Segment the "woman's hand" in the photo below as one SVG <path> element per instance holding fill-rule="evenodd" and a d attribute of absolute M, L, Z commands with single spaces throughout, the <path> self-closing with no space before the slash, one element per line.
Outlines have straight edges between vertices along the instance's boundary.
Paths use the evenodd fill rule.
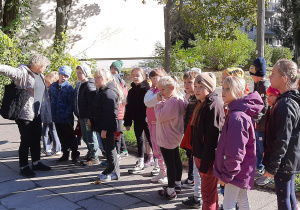
<path fill-rule="evenodd" d="M 130 131 L 130 128 L 132 127 L 129 126 L 124 127 L 126 128 L 126 131 Z"/>
<path fill-rule="evenodd" d="M 107 131 L 106 130 L 102 130 L 101 133 L 101 138 L 105 139 L 106 137 Z"/>
<path fill-rule="evenodd" d="M 269 177 L 273 179 L 274 177 L 275 176 L 269 173 L 270 172 L 265 171 L 265 174 L 264 172 L 263 177 Z"/>
<path fill-rule="evenodd" d="M 161 92 L 158 92 L 157 95 L 157 99 L 158 101 L 162 101 L 162 97 Z"/>

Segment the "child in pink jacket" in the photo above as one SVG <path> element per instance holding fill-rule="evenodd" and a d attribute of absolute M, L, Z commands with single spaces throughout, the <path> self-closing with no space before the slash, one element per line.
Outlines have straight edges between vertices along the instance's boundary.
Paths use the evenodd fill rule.
<path fill-rule="evenodd" d="M 151 180 L 151 182 L 167 183 L 166 171 L 164 162 L 163 157 L 161 153 L 160 147 L 158 146 L 156 138 L 156 119 L 154 109 L 155 105 L 159 102 L 157 99 L 157 95 L 159 91 L 158 86 L 157 88 L 159 79 L 163 76 L 166 76 L 166 72 L 161 68 L 156 68 L 149 73 L 149 77 L 152 83 L 152 86 L 147 92 L 144 99 L 144 102 L 147 107 L 146 114 L 150 133 L 153 152 L 156 159 L 155 160 L 155 164 L 154 168 L 151 173 L 154 176 Z"/>
<path fill-rule="evenodd" d="M 177 198 L 176 191 L 180 193 L 181 189 L 182 165 L 179 152 L 179 145 L 181 141 L 183 133 L 183 117 L 185 113 L 185 104 L 183 99 L 180 95 L 178 91 L 178 84 L 171 76 L 165 76 L 160 79 L 158 83 L 158 87 L 160 91 L 157 96 L 158 101 L 160 101 L 155 107 L 155 116 L 157 120 L 156 129 L 156 133 L 157 143 L 161 150 L 167 168 L 168 186 L 158 192 L 161 197 L 168 199 L 173 199 Z"/>

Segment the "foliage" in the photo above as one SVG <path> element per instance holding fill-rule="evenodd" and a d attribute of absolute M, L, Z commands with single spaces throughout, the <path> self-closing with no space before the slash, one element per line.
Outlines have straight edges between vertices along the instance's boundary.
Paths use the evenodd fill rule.
<path fill-rule="evenodd" d="M 277 47 L 273 48 L 272 52 L 271 63 L 272 65 L 276 65 L 275 64 L 279 59 L 283 59 L 283 58 L 291 60 L 293 57 L 293 53 L 294 55 L 293 50 L 292 52 L 289 48 L 283 47 Z"/>
<path fill-rule="evenodd" d="M 163 66 L 164 62 L 164 48 L 159 41 L 155 45 L 153 54 L 151 55 L 158 58 L 156 59 L 152 59 L 144 60 L 141 62 L 139 64 L 140 67 L 147 67 L 154 68 Z"/>

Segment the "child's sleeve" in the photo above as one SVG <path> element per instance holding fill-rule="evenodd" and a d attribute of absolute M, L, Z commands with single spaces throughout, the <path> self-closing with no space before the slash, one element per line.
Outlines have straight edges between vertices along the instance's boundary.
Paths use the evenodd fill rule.
<path fill-rule="evenodd" d="M 154 93 L 151 88 L 150 91 L 149 89 L 145 95 L 144 100 L 145 105 L 148 107 L 154 107 L 159 101 L 157 99 L 157 92 L 155 95 Z"/>
<path fill-rule="evenodd" d="M 69 88 L 67 98 L 68 96 L 68 103 L 66 112 L 66 116 L 69 116 L 73 114 L 74 108 L 74 90 L 72 86 L 71 85 L 67 88 Z"/>
<path fill-rule="evenodd" d="M 94 98 L 96 94 L 96 88 L 95 83 L 91 82 L 88 82 L 87 85 L 88 91 L 87 95 L 88 105 L 88 116 L 91 116 L 92 106 Z"/>
<path fill-rule="evenodd" d="M 205 174 L 207 174 L 208 170 L 210 166 L 209 166 L 212 160 L 214 159 L 215 155 L 215 151 L 217 147 L 218 142 L 220 133 L 224 123 L 224 111 L 220 107 L 218 108 L 214 107 L 210 110 L 209 110 L 206 117 L 205 126 L 204 146 L 201 158 L 201 162 L 200 166 L 199 171 Z"/>
<path fill-rule="evenodd" d="M 103 119 L 105 119 L 105 122 L 102 122 L 102 129 L 107 131 L 112 129 L 116 123 L 116 117 L 118 116 L 115 116 L 115 103 L 117 103 L 118 99 L 118 97 L 116 93 L 112 90 L 108 90 L 107 93 L 103 99 L 103 106 L 102 104 L 103 109 L 100 111 L 102 111 Z"/>
<path fill-rule="evenodd" d="M 125 108 L 124 121 L 124 125 L 125 127 L 130 126 L 131 128 L 132 124 L 132 119 L 133 121 L 132 117 L 131 108 L 132 105 L 131 102 L 132 104 L 131 99 L 131 91 L 129 90 L 127 98 L 127 102 Z"/>
<path fill-rule="evenodd" d="M 249 122 L 245 119 L 243 118 L 231 119 L 233 118 L 229 119 L 230 123 L 230 125 L 227 129 L 225 141 L 226 141 L 225 147 L 224 164 L 225 168 L 222 174 L 222 178 L 219 178 L 224 182 L 229 184 L 240 171 L 241 169 L 241 163 L 243 162 L 246 152 L 246 144 L 248 143 L 249 137 L 248 129 L 250 126 Z"/>
<path fill-rule="evenodd" d="M 258 113 L 259 114 L 254 117 L 256 123 L 259 123 L 262 118 L 266 113 L 268 108 L 267 97 L 267 96 L 266 92 L 269 86 L 269 83 L 262 85 L 257 89 L 257 91 L 261 97 L 263 102 L 264 107 L 263 108 L 263 109 Z"/>
<path fill-rule="evenodd" d="M 178 103 L 174 100 L 178 100 L 176 99 L 170 99 L 166 102 L 159 102 L 155 107 L 155 114 L 157 121 L 161 122 L 168 121 L 179 116 L 179 110 Z"/>

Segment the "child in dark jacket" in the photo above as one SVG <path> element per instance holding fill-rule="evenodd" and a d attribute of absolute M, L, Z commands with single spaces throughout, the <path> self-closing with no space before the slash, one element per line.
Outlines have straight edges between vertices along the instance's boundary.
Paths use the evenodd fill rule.
<path fill-rule="evenodd" d="M 216 153 L 216 158 L 214 166 L 214 176 L 218 178 L 221 185 L 226 185 L 224 196 L 223 207 L 225 210 L 230 209 L 235 209 L 237 200 L 240 209 L 250 209 L 246 192 L 254 187 L 255 167 L 256 163 L 254 121 L 254 116 L 261 111 L 263 107 L 263 103 L 261 98 L 257 92 L 252 93 L 243 97 L 245 92 L 245 80 L 235 76 L 229 76 L 224 80 L 222 88 L 222 95 L 224 103 L 228 104 L 229 110 L 228 117 L 223 128 L 218 145 Z"/>
<path fill-rule="evenodd" d="M 262 111 L 257 114 L 259 115 L 255 116 L 256 127 L 255 131 L 256 137 L 256 155 L 257 159 L 256 168 L 256 178 L 258 178 L 262 176 L 264 167 L 262 163 L 263 159 L 264 147 L 265 130 L 266 118 L 266 113 L 268 108 L 266 91 L 270 85 L 270 83 L 266 78 L 265 80 L 266 72 L 266 62 L 265 58 L 261 57 L 259 57 L 253 61 L 253 65 L 250 67 L 249 71 L 252 78 L 254 82 L 254 91 L 257 91 L 260 95 L 264 103 L 264 107 Z"/>
<path fill-rule="evenodd" d="M 125 109 L 124 124 L 128 132 L 134 121 L 134 130 L 137 141 L 138 149 L 138 160 L 136 165 L 133 169 L 129 169 L 128 172 L 133 174 L 138 173 L 145 171 L 144 166 L 144 146 L 143 133 L 144 131 L 151 148 L 152 146 L 150 138 L 150 134 L 146 120 L 146 107 L 144 103 L 144 99 L 146 92 L 151 88 L 146 80 L 146 76 L 145 71 L 141 68 L 134 68 L 131 73 L 131 78 L 133 82 L 131 84 L 131 88 L 128 93 L 127 102 Z"/>
<path fill-rule="evenodd" d="M 116 180 L 120 178 L 120 173 L 118 159 L 115 142 L 115 133 L 117 130 L 117 119 L 118 113 L 119 101 L 122 101 L 123 95 L 122 90 L 109 70 L 104 69 L 100 69 L 95 71 L 95 84 L 98 90 L 93 102 L 92 107 L 91 115 L 89 117 L 93 130 L 100 133 L 101 138 L 106 155 L 107 160 L 106 169 L 102 173 L 98 175 L 101 181 L 107 182 L 112 180 Z"/>
<path fill-rule="evenodd" d="M 97 133 L 92 131 L 91 127 L 88 124 L 88 116 L 90 116 L 91 109 L 95 94 L 96 94 L 96 88 L 94 80 L 91 76 L 91 69 L 86 64 L 82 64 L 78 66 L 77 65 L 76 70 L 78 82 L 76 83 L 75 94 L 75 115 L 77 116 L 80 123 L 83 139 L 87 146 L 88 151 L 85 157 L 85 160 L 80 162 L 80 165 L 88 165 L 88 166 L 92 165 L 99 164 L 99 158 L 98 160 L 99 151 L 99 147 L 98 142 Z"/>
<path fill-rule="evenodd" d="M 127 103 L 123 103 L 121 100 L 119 104 L 118 121 L 118 127 L 117 131 L 119 132 L 119 136 L 117 138 L 116 144 L 119 160 L 120 160 L 122 156 L 128 156 L 128 152 L 126 147 L 125 140 L 123 132 L 123 123 L 125 111 L 125 104 Z M 121 60 L 117 60 L 111 64 L 110 69 L 111 73 L 115 76 L 116 80 L 122 88 L 124 96 L 127 97 L 128 93 L 127 86 L 126 88 L 126 83 L 123 79 L 123 77 L 121 74 L 122 67 L 123 63 Z"/>
<path fill-rule="evenodd" d="M 299 92 L 296 88 L 297 78 L 297 65 L 292 61 L 283 59 L 278 61 L 277 61 L 272 70 L 272 73 L 270 77 L 271 86 L 279 90 L 280 94 L 270 112 L 270 116 L 266 128 L 266 143 L 265 154 L 263 162 L 265 166 L 265 172 L 263 176 L 266 176 L 272 178 L 274 177 L 276 193 L 277 197 L 278 209 L 297 209 L 297 202 L 295 194 L 295 174 L 300 174 L 300 145 L 299 147 L 300 139 L 299 133 L 300 129 L 300 107 L 299 109 L 300 99 Z"/>
<path fill-rule="evenodd" d="M 77 142 L 75 138 L 74 130 L 73 125 L 74 127 L 74 118 L 73 114 L 74 108 L 73 110 L 74 104 L 74 91 L 73 87 L 69 84 L 68 79 L 70 78 L 72 70 L 70 66 L 62 66 L 59 70 L 59 80 L 51 85 L 49 89 L 49 93 L 51 105 L 52 118 L 57 130 L 57 133 L 61 143 L 63 155 L 58 161 L 60 162 L 69 160 L 69 148 L 72 152 L 72 162 L 75 163 L 77 162 L 80 154 L 78 150 L 78 146 Z"/>
<path fill-rule="evenodd" d="M 191 121 L 191 130 L 192 148 L 195 164 L 199 171 L 201 178 L 201 188 L 203 203 L 202 209 L 210 209 L 214 210 L 218 208 L 217 178 L 213 176 L 213 166 L 215 158 L 215 150 L 217 146 L 220 133 L 224 123 L 225 117 L 223 108 L 219 101 L 216 93 L 214 92 L 216 87 L 216 79 L 214 74 L 210 72 L 206 72 L 197 76 L 195 80 L 194 87 L 195 96 L 198 100 Z"/>

